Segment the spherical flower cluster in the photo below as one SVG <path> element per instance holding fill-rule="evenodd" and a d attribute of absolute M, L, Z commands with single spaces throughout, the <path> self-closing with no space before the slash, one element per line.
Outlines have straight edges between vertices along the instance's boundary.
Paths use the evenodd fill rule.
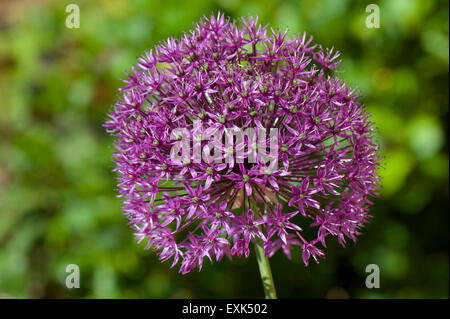
<path fill-rule="evenodd" d="M 312 44 L 312 39 L 302 35 L 289 39 L 286 32 L 275 31 L 259 24 L 257 17 L 232 21 L 219 14 L 203 19 L 179 39 L 170 38 L 144 54 L 129 73 L 124 86 L 105 123 L 108 132 L 116 137 L 116 151 L 114 157 L 119 178 L 119 191 L 124 200 L 124 210 L 139 242 L 148 240 L 147 248 L 153 248 L 162 261 L 173 260 L 172 266 L 181 262 L 180 272 L 184 274 L 197 267 L 201 269 L 205 257 L 218 261 L 225 256 L 249 256 L 251 241 L 263 243 L 266 256 L 270 257 L 280 248 L 290 259 L 291 249 L 300 249 L 306 266 L 311 256 L 316 261 L 323 256 L 327 236 L 335 236 L 343 246 L 348 238 L 354 240 L 360 229 L 369 219 L 370 197 L 375 196 L 379 181 L 377 147 L 372 138 L 372 123 L 358 99 L 358 93 L 335 75 L 340 53 Z M 193 152 L 184 144 L 182 161 L 174 161 L 173 150 L 183 137 L 172 132 L 185 132 L 195 139 L 195 123 L 200 123 L 206 129 L 197 135 L 196 144 L 202 151 L 214 142 L 222 142 L 228 129 L 260 128 L 277 130 L 276 162 L 269 164 L 260 157 L 253 161 L 248 160 L 253 143 L 247 138 L 233 150 L 219 149 L 225 154 L 212 161 L 195 161 Z M 234 161 L 225 161 L 229 155 L 234 155 Z M 244 149 L 240 157 L 236 155 L 238 149 Z"/>

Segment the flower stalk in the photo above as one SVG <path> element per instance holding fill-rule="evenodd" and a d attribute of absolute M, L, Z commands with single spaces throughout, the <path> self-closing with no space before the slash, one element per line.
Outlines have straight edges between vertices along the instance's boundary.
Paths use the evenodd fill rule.
<path fill-rule="evenodd" d="M 262 241 L 261 239 L 257 238 L 254 244 L 255 248 L 256 256 L 261 277 L 264 289 L 266 299 L 276 299 L 277 297 L 273 278 L 269 261 L 265 254 Z"/>
<path fill-rule="evenodd" d="M 254 242 L 256 257 L 261 278 L 263 285 L 266 300 L 267 299 L 277 299 L 276 291 L 272 273 L 270 263 L 268 257 L 266 257 L 263 242 L 259 237 L 256 237 Z M 259 208 L 256 204 L 254 198 L 249 198 L 250 208 L 256 213 L 260 213 Z M 258 226 L 259 230 L 261 230 L 261 226 Z"/>

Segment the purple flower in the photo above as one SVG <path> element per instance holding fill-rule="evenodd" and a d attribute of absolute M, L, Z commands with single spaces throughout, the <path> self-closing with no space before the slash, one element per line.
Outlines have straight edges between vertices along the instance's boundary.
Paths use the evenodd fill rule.
<path fill-rule="evenodd" d="M 305 215 L 307 214 L 306 211 L 308 207 L 312 207 L 318 209 L 320 208 L 320 204 L 317 200 L 313 198 L 315 193 L 317 193 L 318 189 L 309 187 L 309 176 L 308 176 L 304 178 L 303 177 L 300 187 L 292 186 L 291 189 L 291 194 L 289 202 L 288 201 L 289 206 L 297 205 L 297 206 L 302 214 Z"/>
<path fill-rule="evenodd" d="M 301 231 L 301 228 L 297 225 L 289 221 L 293 217 L 298 214 L 298 210 L 291 213 L 285 214 L 282 213 L 281 206 L 282 205 L 278 204 L 275 209 L 273 213 L 273 217 L 269 217 L 267 220 L 268 230 L 268 237 L 271 238 L 276 233 L 284 245 L 288 245 L 287 238 L 288 233 L 286 229 Z"/>
<path fill-rule="evenodd" d="M 376 196 L 379 185 L 377 147 L 372 138 L 373 124 L 358 99 L 359 93 L 335 75 L 340 62 L 338 52 L 312 44 L 312 37 L 298 36 L 289 39 L 286 32 L 269 30 L 252 18 L 233 21 L 220 14 L 203 18 L 179 39 L 170 38 L 145 53 L 131 69 L 105 124 L 106 130 L 116 138 L 114 159 L 119 180 L 118 186 L 123 202 L 123 208 L 139 242 L 147 240 L 146 248 L 152 248 L 163 262 L 173 258 L 172 267 L 181 261 L 180 272 L 184 274 L 195 268 L 201 269 L 204 258 L 218 261 L 225 256 L 248 256 L 250 242 L 262 240 L 267 257 L 280 250 L 289 257 L 292 249 L 300 249 L 306 266 L 311 258 L 317 261 L 324 256 L 327 236 L 334 236 L 344 246 L 347 238 L 355 240 L 361 228 L 369 219 L 370 197 Z M 238 129 L 274 129 L 278 132 L 276 149 L 267 138 L 263 147 L 265 152 L 275 150 L 276 161 L 267 162 L 259 153 L 261 146 L 248 137 L 236 142 L 235 147 L 224 147 L 222 142 Z M 307 240 L 302 232 L 308 225 L 317 229 L 317 235 Z M 212 161 L 204 161 L 204 155 L 217 152 Z"/>

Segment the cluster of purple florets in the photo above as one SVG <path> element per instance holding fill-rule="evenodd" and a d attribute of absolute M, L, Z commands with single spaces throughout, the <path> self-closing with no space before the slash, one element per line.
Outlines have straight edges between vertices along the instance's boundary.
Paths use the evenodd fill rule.
<path fill-rule="evenodd" d="M 269 30 L 251 18 L 231 21 L 220 14 L 203 19 L 179 39 L 170 38 L 146 53 L 132 69 L 105 125 L 108 131 L 116 137 L 115 163 L 119 178 L 120 193 L 124 200 L 124 210 L 139 242 L 147 240 L 147 248 L 153 248 L 162 261 L 173 259 L 173 265 L 181 262 L 180 273 L 186 273 L 197 267 L 201 269 L 204 258 L 220 260 L 224 256 L 249 256 L 251 242 L 263 243 L 266 256 L 271 256 L 280 248 L 289 258 L 292 249 L 300 249 L 306 266 L 311 258 L 323 257 L 327 235 L 335 236 L 343 246 L 347 238 L 354 240 L 360 229 L 369 219 L 370 197 L 375 196 L 379 178 L 376 172 L 378 166 L 377 147 L 372 138 L 372 124 L 362 105 L 357 101 L 358 93 L 335 76 L 339 53 L 312 44 L 312 38 L 298 36 L 288 39 L 285 32 Z M 172 161 L 171 150 L 176 142 L 170 134 L 178 128 L 192 130 L 195 121 L 201 121 L 203 126 L 222 133 L 227 128 L 278 128 L 278 167 L 270 171 L 264 170 L 264 162 L 250 163 L 245 156 L 240 164 L 195 162 L 188 155 L 181 163 Z M 309 239 L 303 230 L 310 226 L 317 230 Z M 207 137 L 199 143 L 212 142 Z"/>

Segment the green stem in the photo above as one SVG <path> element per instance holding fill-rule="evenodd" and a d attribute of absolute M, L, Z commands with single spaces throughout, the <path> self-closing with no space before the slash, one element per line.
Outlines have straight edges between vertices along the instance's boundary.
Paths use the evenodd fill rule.
<path fill-rule="evenodd" d="M 255 241 L 255 246 L 256 256 L 263 285 L 266 299 L 276 299 L 277 297 L 274 283 L 270 265 L 268 258 L 265 256 L 265 252 L 263 247 L 262 240 L 258 238 L 256 242 Z"/>
<path fill-rule="evenodd" d="M 265 251 L 263 245 L 263 241 L 259 238 L 255 238 L 255 251 L 261 278 L 262 281 L 266 299 L 276 299 L 277 297 L 273 278 L 269 261 L 265 255 Z M 249 205 L 254 213 L 258 213 L 258 208 L 253 198 L 249 198 Z"/>

